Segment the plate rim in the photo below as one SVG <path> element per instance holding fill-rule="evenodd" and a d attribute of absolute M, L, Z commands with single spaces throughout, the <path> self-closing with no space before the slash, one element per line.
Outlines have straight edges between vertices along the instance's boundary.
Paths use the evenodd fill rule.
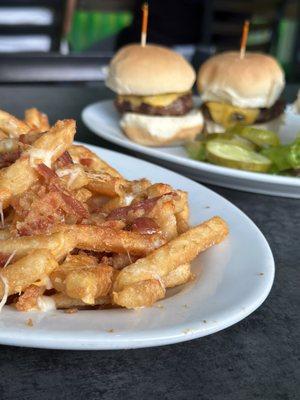
<path fill-rule="evenodd" d="M 162 151 L 163 147 L 149 147 L 141 145 L 130 140 L 122 133 L 125 139 L 114 136 L 115 135 L 110 136 L 104 133 L 96 132 L 93 128 L 89 121 L 88 115 L 91 109 L 99 105 L 113 103 L 113 100 L 109 99 L 92 103 L 88 105 L 82 110 L 81 117 L 85 125 L 96 135 L 104 139 L 121 146 L 138 152 L 144 154 L 166 161 L 175 163 L 179 163 L 184 166 L 205 172 L 212 173 L 219 176 L 225 176 L 231 178 L 243 179 L 261 183 L 275 184 L 296 187 L 294 188 L 300 187 L 300 179 L 296 178 L 277 175 L 271 175 L 264 173 L 259 173 L 235 169 L 216 165 L 178 156 L 173 154 L 166 153 Z"/>
<path fill-rule="evenodd" d="M 113 338 L 108 334 L 91 340 L 86 338 L 78 337 L 74 337 L 71 343 L 68 335 L 61 334 L 60 339 L 47 337 L 47 335 L 40 337 L 40 332 L 29 331 L 29 334 L 20 338 L 17 331 L 10 329 L 9 334 L 0 329 L 0 344 L 36 348 L 75 350 L 110 350 L 129 349 L 153 347 L 183 342 L 213 334 L 225 329 L 244 319 L 257 309 L 267 298 L 273 285 L 275 274 L 275 266 L 274 257 L 272 251 L 268 242 L 264 235 L 254 222 L 241 210 L 227 199 L 212 190 L 193 180 L 166 168 L 152 164 L 157 168 L 165 170 L 167 172 L 186 180 L 193 185 L 199 186 L 241 213 L 247 221 L 255 230 L 260 242 L 264 247 L 266 262 L 269 271 L 270 277 L 263 289 L 259 298 L 245 309 L 235 313 L 229 317 L 223 318 L 222 323 L 218 325 L 217 329 L 213 326 L 199 329 L 202 321 L 198 319 L 193 321 L 193 324 L 189 324 L 191 331 L 187 334 L 181 331 L 176 336 L 166 333 L 175 328 L 157 328 L 151 332 L 160 332 L 160 337 L 137 339 L 126 342 L 128 338 L 118 339 L 113 342 Z M 120 156 L 149 165 L 151 162 L 139 159 L 134 157 L 86 143 L 76 141 L 75 144 L 79 144 L 87 146 L 93 151 L 103 152 L 108 154 L 112 153 L 116 156 Z M 182 325 L 177 323 L 176 328 Z M 28 313 L 28 319 L 31 313 Z"/>

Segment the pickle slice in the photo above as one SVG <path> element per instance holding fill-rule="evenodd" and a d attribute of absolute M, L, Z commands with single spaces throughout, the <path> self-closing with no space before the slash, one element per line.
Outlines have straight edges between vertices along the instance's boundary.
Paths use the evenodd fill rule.
<path fill-rule="evenodd" d="M 280 145 L 280 140 L 277 134 L 273 131 L 265 130 L 260 129 L 249 126 L 239 126 L 234 127 L 227 130 L 227 133 L 237 135 L 249 140 L 250 141 L 260 147 L 265 147 L 272 146 L 272 147 Z"/>
<path fill-rule="evenodd" d="M 245 149 L 240 146 L 229 143 L 224 143 L 224 141 L 212 140 L 207 143 L 206 148 L 206 154 L 208 161 L 215 164 L 231 168 L 234 168 L 248 171 L 261 172 L 267 172 L 271 165 L 271 161 L 264 156 L 251 150 Z"/>
<path fill-rule="evenodd" d="M 228 133 L 219 133 L 221 134 L 213 133 L 215 134 L 210 134 L 206 139 L 206 141 L 214 140 L 216 139 L 219 141 L 224 141 L 225 143 L 229 143 L 234 144 L 240 146 L 249 150 L 256 150 L 257 146 L 252 142 L 247 139 L 244 138 L 244 137 Z"/>

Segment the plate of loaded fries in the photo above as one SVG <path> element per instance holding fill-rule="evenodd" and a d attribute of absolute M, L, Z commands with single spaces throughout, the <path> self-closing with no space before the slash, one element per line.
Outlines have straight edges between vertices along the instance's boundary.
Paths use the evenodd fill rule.
<path fill-rule="evenodd" d="M 232 204 L 209 189 L 180 175 L 150 163 L 118 153 L 74 141 L 76 130 L 74 119 L 62 120 L 50 126 L 46 115 L 35 109 L 29 109 L 22 120 L 0 110 L 1 153 L 0 188 L 1 214 L 0 247 L 0 344 L 44 348 L 67 349 L 121 349 L 156 346 L 185 341 L 215 333 L 243 319 L 260 306 L 270 291 L 274 276 L 274 262 L 271 250 L 262 233 L 246 215 Z"/>

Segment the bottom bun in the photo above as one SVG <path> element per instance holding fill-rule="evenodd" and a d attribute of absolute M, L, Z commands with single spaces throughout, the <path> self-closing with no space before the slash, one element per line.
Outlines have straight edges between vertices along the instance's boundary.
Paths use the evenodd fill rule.
<path fill-rule="evenodd" d="M 284 113 L 280 116 L 270 121 L 263 123 L 253 124 L 251 125 L 252 127 L 264 130 L 268 130 L 273 131 L 277 133 L 279 132 L 280 128 L 284 123 Z M 209 134 L 214 133 L 221 133 L 225 132 L 225 128 L 223 126 L 216 123 L 211 120 L 205 120 L 205 132 Z"/>
<path fill-rule="evenodd" d="M 203 117 L 201 111 L 194 110 L 183 116 L 149 116 L 141 114 L 131 113 L 125 113 L 120 121 L 120 125 L 125 134 L 132 140 L 140 144 L 147 146 L 156 146 L 177 145 L 185 141 L 194 139 L 203 129 Z"/>

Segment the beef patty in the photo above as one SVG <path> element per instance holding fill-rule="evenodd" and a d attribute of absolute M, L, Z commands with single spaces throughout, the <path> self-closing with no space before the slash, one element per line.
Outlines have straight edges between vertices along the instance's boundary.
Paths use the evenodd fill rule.
<path fill-rule="evenodd" d="M 193 107 L 193 100 L 191 94 L 184 94 L 175 100 L 167 106 L 153 106 L 144 102 L 139 105 L 135 105 L 129 101 L 118 98 L 115 101 L 115 105 L 120 113 L 128 112 L 132 112 L 140 114 L 152 115 L 161 116 L 178 116 L 187 114 Z"/>
<path fill-rule="evenodd" d="M 264 123 L 272 120 L 277 118 L 278 117 L 284 112 L 285 106 L 286 104 L 284 100 L 280 99 L 275 102 L 275 103 L 272 107 L 268 108 L 261 108 L 257 118 L 256 119 L 254 123 Z M 206 119 L 213 120 L 210 114 L 210 112 L 208 108 L 205 103 L 201 106 L 201 108 L 203 114 Z M 236 120 L 237 122 L 241 121 L 242 123 L 243 118 L 241 114 L 240 119 L 238 113 L 237 112 L 236 115 Z"/>

